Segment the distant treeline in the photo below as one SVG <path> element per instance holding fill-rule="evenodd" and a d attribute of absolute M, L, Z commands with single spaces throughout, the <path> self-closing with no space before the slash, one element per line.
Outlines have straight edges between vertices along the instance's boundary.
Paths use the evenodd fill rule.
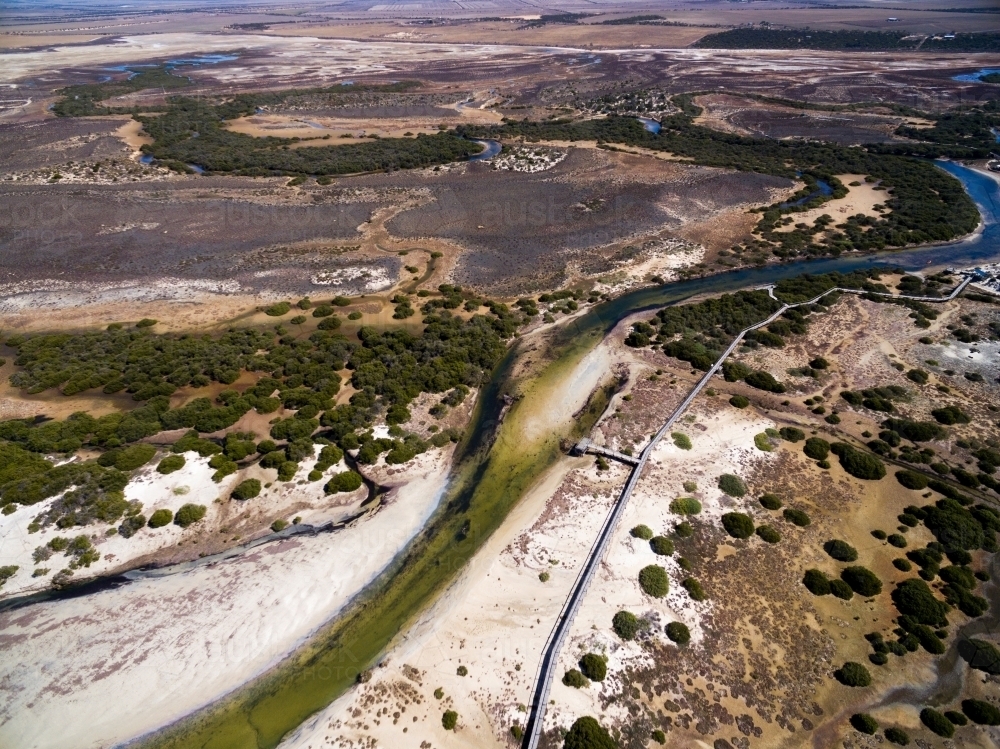
<path fill-rule="evenodd" d="M 254 176 L 281 175 L 334 175 L 424 167 L 466 159 L 482 150 L 481 145 L 448 133 L 343 144 L 296 147 L 301 138 L 256 137 L 229 131 L 225 126 L 226 122 L 281 104 L 290 98 L 306 95 L 322 95 L 337 99 L 366 92 L 401 93 L 419 86 L 415 81 L 405 81 L 387 85 L 321 87 L 235 95 L 215 102 L 187 97 L 173 97 L 162 107 L 138 107 L 118 108 L 100 105 L 108 98 L 152 87 L 179 88 L 188 84 L 187 80 L 172 75 L 163 68 L 140 73 L 126 81 L 72 87 L 63 90 L 64 96 L 55 106 L 58 116 L 82 116 L 106 114 L 130 114 L 143 124 L 145 132 L 153 138 L 153 144 L 143 146 L 142 150 L 167 166 L 183 172 L 193 164 L 207 171 Z"/>
<path fill-rule="evenodd" d="M 821 31 L 802 29 L 738 28 L 708 35 L 695 42 L 693 46 L 700 48 L 733 49 L 806 49 L 836 51 L 886 51 L 919 49 L 923 51 L 984 52 L 1000 51 L 1000 33 L 966 33 L 956 34 L 951 38 L 926 38 L 922 35 L 912 35 L 905 31 Z"/>

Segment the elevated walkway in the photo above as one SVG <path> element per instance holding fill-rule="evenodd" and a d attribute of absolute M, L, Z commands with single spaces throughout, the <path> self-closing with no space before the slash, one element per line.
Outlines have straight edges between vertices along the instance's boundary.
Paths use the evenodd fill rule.
<path fill-rule="evenodd" d="M 632 456 L 616 451 L 596 445 L 588 438 L 582 438 L 574 447 L 571 451 L 571 454 L 579 456 L 586 454 L 591 454 L 603 456 L 632 466 L 637 466 L 640 461 L 639 457 Z"/>

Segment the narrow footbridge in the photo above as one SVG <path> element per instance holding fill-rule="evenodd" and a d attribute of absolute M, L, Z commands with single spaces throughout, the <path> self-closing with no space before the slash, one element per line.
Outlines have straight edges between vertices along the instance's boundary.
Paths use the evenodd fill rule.
<path fill-rule="evenodd" d="M 606 457 L 632 466 L 636 466 L 640 463 L 640 458 L 635 456 L 629 455 L 594 444 L 589 438 L 583 438 L 571 449 L 571 454 L 576 455 L 593 454 Z"/>
<path fill-rule="evenodd" d="M 654 448 L 721 368 L 723 363 L 741 343 L 747 333 L 767 325 L 779 318 L 786 311 L 796 307 L 812 305 L 828 294 L 835 292 L 863 295 L 867 293 L 930 303 L 942 303 L 956 298 L 975 277 L 963 272 L 964 280 L 946 297 L 933 297 L 896 295 L 838 287 L 827 290 L 813 299 L 795 304 L 784 304 L 768 318 L 741 331 L 710 369 L 704 375 L 638 456 L 633 457 L 595 445 L 587 437 L 577 443 L 572 452 L 577 455 L 589 453 L 604 456 L 633 466 L 628 481 L 605 521 L 544 646 L 536 677 L 530 712 L 522 745 L 524 749 L 537 749 L 542 734 L 546 709 L 562 646 L 569 633 L 577 611 L 604 557 L 620 518 Z M 762 287 L 776 300 L 773 285 Z"/>

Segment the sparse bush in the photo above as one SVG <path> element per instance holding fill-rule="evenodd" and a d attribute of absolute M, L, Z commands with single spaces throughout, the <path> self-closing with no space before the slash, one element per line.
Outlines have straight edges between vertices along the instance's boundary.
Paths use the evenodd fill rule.
<path fill-rule="evenodd" d="M 693 446 L 689 437 L 682 433 L 676 432 L 671 435 L 674 443 L 677 447 L 683 450 L 691 450 Z"/>
<path fill-rule="evenodd" d="M 747 491 L 746 485 L 743 480 L 736 476 L 731 474 L 722 474 L 719 478 L 718 483 L 719 489 L 729 496 L 742 497 L 746 495 Z"/>
<path fill-rule="evenodd" d="M 203 505 L 197 505 L 192 503 L 188 503 L 179 508 L 174 518 L 174 523 L 182 528 L 186 528 L 195 523 L 203 519 L 208 509 Z"/>
<path fill-rule="evenodd" d="M 780 534 L 776 529 L 769 525 L 761 525 L 756 528 L 756 534 L 764 541 L 768 543 L 773 544 L 780 542 L 781 538 Z"/>
<path fill-rule="evenodd" d="M 945 738 L 951 738 L 954 734 L 955 727 L 950 720 L 941 713 L 931 708 L 924 708 L 920 713 L 921 722 L 934 733 Z"/>
<path fill-rule="evenodd" d="M 852 726 L 859 732 L 869 735 L 874 735 L 879 727 L 878 722 L 871 715 L 864 713 L 853 714 L 850 720 Z"/>
<path fill-rule="evenodd" d="M 581 658 L 579 665 L 583 675 L 592 681 L 602 682 L 605 678 L 607 673 L 607 662 L 606 658 L 595 653 L 588 653 Z"/>
<path fill-rule="evenodd" d="M 977 724 L 993 726 L 1000 725 L 1000 709 L 990 703 L 984 701 L 972 699 L 967 699 L 962 701 L 962 710 L 969 720 Z"/>
<path fill-rule="evenodd" d="M 670 623 L 666 626 L 666 635 L 671 641 L 679 645 L 684 645 L 688 643 L 691 637 L 689 629 L 684 623 L 675 621 Z"/>
<path fill-rule="evenodd" d="M 629 641 L 634 639 L 640 628 L 640 623 L 637 617 L 630 612 L 622 610 L 616 613 L 612 621 L 612 625 L 615 633 L 623 640 Z"/>
<path fill-rule="evenodd" d="M 240 483 L 231 493 L 231 498 L 237 500 L 245 500 L 257 497 L 261 493 L 262 486 L 259 480 L 255 479 L 247 479 Z"/>
<path fill-rule="evenodd" d="M 589 681 L 579 669 L 571 669 L 566 671 L 561 682 L 567 686 L 579 689 L 589 686 Z"/>
<path fill-rule="evenodd" d="M 653 552 L 658 555 L 667 556 L 674 554 L 674 544 L 669 538 L 662 536 L 656 536 L 650 540 L 650 546 Z"/>
<path fill-rule="evenodd" d="M 464 676 L 468 675 L 468 670 L 466 666 L 460 664 L 456 670 L 457 675 L 464 677 Z"/>
<path fill-rule="evenodd" d="M 547 582 L 550 578 L 550 573 L 546 571 L 542 571 L 544 572 L 539 573 L 538 577 L 541 582 Z"/>
<path fill-rule="evenodd" d="M 664 568 L 657 565 L 648 565 L 639 572 L 638 578 L 640 586 L 645 593 L 653 597 L 660 598 L 666 595 L 669 589 L 669 580 Z"/>
<path fill-rule="evenodd" d="M 680 497 L 673 500 L 670 505 L 670 511 L 676 514 L 685 515 L 694 515 L 700 513 L 702 509 L 701 503 L 696 499 L 689 497 Z"/>
<path fill-rule="evenodd" d="M 442 718 L 442 726 L 447 730 L 454 730 L 457 724 L 458 716 L 457 711 L 449 710 L 443 713 Z"/>
<path fill-rule="evenodd" d="M 856 549 L 845 541 L 839 540 L 830 540 L 825 543 L 823 547 L 827 554 L 838 561 L 845 562 L 853 562 L 857 560 L 858 556 Z"/>
<path fill-rule="evenodd" d="M 159 528 L 170 524 L 173 519 L 173 513 L 170 509 L 162 508 L 153 513 L 149 519 L 148 524 L 149 528 Z"/>
<path fill-rule="evenodd" d="M 755 529 L 753 521 L 751 517 L 743 513 L 735 512 L 724 513 L 721 519 L 723 526 L 729 535 L 738 539 L 745 539 L 753 535 Z"/>
<path fill-rule="evenodd" d="M 651 736 L 652 740 L 663 746 L 666 742 L 666 736 L 665 732 L 659 729 L 657 729 L 652 732 Z"/>
<path fill-rule="evenodd" d="M 167 475 L 183 468 L 186 462 L 183 455 L 169 455 L 161 460 L 157 466 L 157 470 L 160 474 Z"/>
<path fill-rule="evenodd" d="M 792 508 L 788 508 L 783 511 L 783 516 L 785 520 L 799 527 L 806 527 L 811 524 L 811 520 L 806 512 Z"/>
<path fill-rule="evenodd" d="M 841 668 L 834 672 L 835 678 L 841 683 L 847 686 L 854 687 L 867 687 L 871 685 L 872 679 L 869 671 L 861 664 L 856 662 L 848 661 Z"/>
<path fill-rule="evenodd" d="M 648 541 L 653 538 L 653 531 L 647 526 L 643 524 L 640 524 L 631 529 L 630 533 L 633 537 Z"/>
<path fill-rule="evenodd" d="M 776 495 L 770 494 L 764 494 L 759 499 L 759 503 L 766 509 L 774 511 L 780 509 L 782 506 L 782 502 Z"/>

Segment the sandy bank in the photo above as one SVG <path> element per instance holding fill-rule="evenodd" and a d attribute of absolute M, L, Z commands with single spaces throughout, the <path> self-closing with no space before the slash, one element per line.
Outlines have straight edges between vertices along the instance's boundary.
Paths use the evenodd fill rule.
<path fill-rule="evenodd" d="M 0 668 L 0 744 L 26 748 L 61 747 L 106 747 L 169 723 L 241 685 L 277 662 L 335 614 L 382 569 L 425 523 L 443 493 L 451 451 L 422 455 L 409 483 L 391 491 L 374 517 L 340 532 L 277 542 L 228 561 L 79 598 L 43 603 L 0 615 L 0 639 L 6 655 Z"/>

